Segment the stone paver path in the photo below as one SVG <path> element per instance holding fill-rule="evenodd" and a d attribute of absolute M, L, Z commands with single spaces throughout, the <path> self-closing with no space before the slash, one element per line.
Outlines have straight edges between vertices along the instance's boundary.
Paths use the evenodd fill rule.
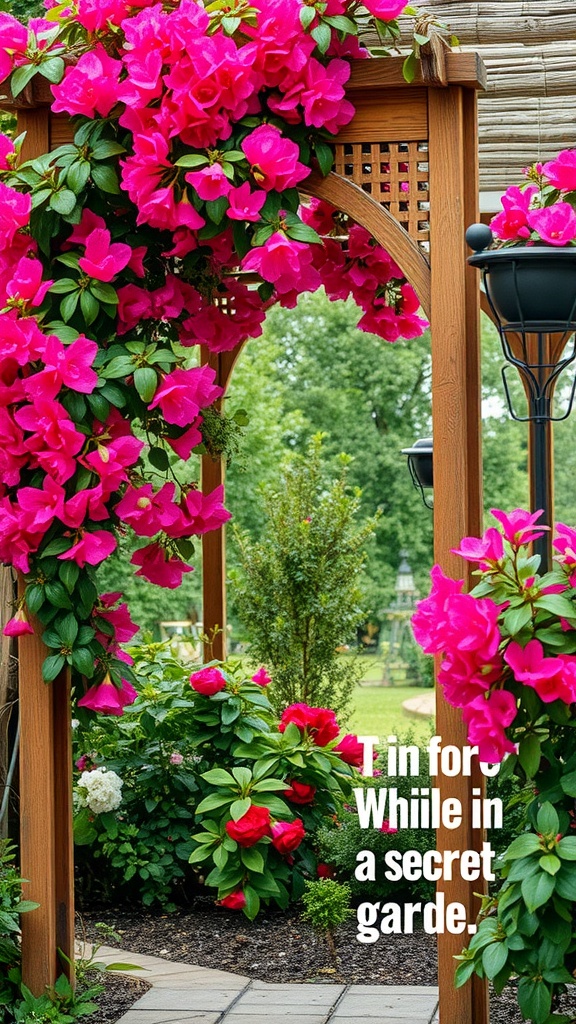
<path fill-rule="evenodd" d="M 122 973 L 146 980 L 153 987 L 119 1020 L 117 1024 L 278 1024 L 282 1017 L 286 1024 L 437 1024 L 438 988 L 426 986 L 345 985 L 331 984 L 270 984 L 227 972 L 179 963 L 102 946 L 97 952 L 97 960 L 104 963 L 120 962 L 133 964 L 141 969 L 135 972 L 127 971 Z"/>

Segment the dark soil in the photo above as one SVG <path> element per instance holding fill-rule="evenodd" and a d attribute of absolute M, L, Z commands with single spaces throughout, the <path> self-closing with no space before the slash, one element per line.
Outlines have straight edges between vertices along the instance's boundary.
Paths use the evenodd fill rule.
<path fill-rule="evenodd" d="M 357 941 L 354 919 L 339 931 L 336 962 L 332 960 L 325 943 L 293 910 L 286 913 L 270 913 L 251 923 L 243 915 L 215 907 L 213 903 L 197 901 L 193 910 L 181 910 L 171 915 L 150 911 L 107 908 L 83 914 L 87 938 L 103 942 L 93 926 L 101 920 L 116 930 L 122 940 L 117 944 L 123 949 L 233 972 L 268 982 L 437 985 L 436 939 L 422 932 L 381 938 L 375 945 L 363 945 Z M 131 994 L 115 981 L 100 999 L 101 1010 L 89 1019 L 90 1024 L 114 1024 L 131 1004 L 117 1001 Z M 491 1024 L 522 1024 L 513 988 L 508 988 L 504 995 L 491 999 Z M 576 1013 L 576 995 L 563 1001 L 562 1011 Z M 112 940 L 106 939 L 106 945 L 116 945 Z"/>

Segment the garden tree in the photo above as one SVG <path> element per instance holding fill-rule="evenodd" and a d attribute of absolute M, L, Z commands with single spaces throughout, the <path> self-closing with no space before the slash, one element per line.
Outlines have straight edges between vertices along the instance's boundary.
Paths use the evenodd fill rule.
<path fill-rule="evenodd" d="M 285 464 L 278 486 L 265 488 L 265 525 L 259 541 L 237 531 L 242 570 L 232 576 L 238 610 L 248 634 L 252 659 L 265 663 L 273 678 L 270 698 L 277 709 L 299 702 L 345 711 L 359 674 L 355 662 L 338 657 L 336 648 L 348 640 L 365 615 L 359 581 L 365 559 L 364 545 L 376 526 L 376 519 L 360 517 L 360 493 L 348 483 L 350 457 L 340 455 L 338 476 L 330 478 L 323 457 L 321 435 L 314 436 L 304 456 L 294 455 Z"/>

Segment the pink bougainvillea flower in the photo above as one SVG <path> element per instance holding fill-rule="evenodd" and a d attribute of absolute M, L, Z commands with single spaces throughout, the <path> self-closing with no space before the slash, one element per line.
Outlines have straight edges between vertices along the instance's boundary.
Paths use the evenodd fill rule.
<path fill-rule="evenodd" d="M 261 666 L 253 676 L 252 674 L 251 681 L 260 686 L 264 687 L 270 684 L 272 680 L 265 667 Z"/>
<path fill-rule="evenodd" d="M 397 18 L 403 11 L 407 5 L 405 0 L 363 0 L 363 4 L 372 15 L 382 21 L 391 21 Z"/>
<path fill-rule="evenodd" d="M 51 335 L 47 337 L 42 358 L 44 369 L 24 380 L 24 391 L 30 399 L 43 397 L 54 399 L 63 385 L 76 392 L 84 394 L 92 394 L 98 382 L 98 374 L 91 368 L 98 350 L 97 343 L 86 338 L 82 335 L 69 345 L 64 346 L 57 336 Z"/>
<path fill-rule="evenodd" d="M 159 406 L 166 421 L 183 427 L 189 425 L 199 414 L 200 410 L 212 404 L 222 393 L 222 388 L 213 383 L 216 373 L 214 369 L 207 365 L 186 370 L 177 369 L 166 375 L 159 387 L 149 408 L 153 409 Z"/>
<path fill-rule="evenodd" d="M 86 564 L 93 565 L 98 565 L 107 558 L 117 548 L 117 541 L 113 534 L 106 530 L 98 530 L 91 532 L 80 528 L 75 542 L 71 548 L 57 556 L 60 560 L 72 560 L 83 569 Z"/>
<path fill-rule="evenodd" d="M 313 253 L 310 245 L 290 239 L 282 231 L 276 231 L 264 244 L 249 251 L 242 261 L 242 269 L 257 272 L 264 280 L 273 283 L 278 294 L 283 295 L 299 288 L 302 280 L 306 280 L 306 290 L 311 292 L 316 290 L 322 282 L 320 276 L 313 266 Z"/>
<path fill-rule="evenodd" d="M 66 69 L 63 81 L 58 85 L 53 85 L 52 90 L 55 100 L 52 104 L 52 110 L 56 113 L 64 113 L 93 117 L 97 114 L 106 118 L 118 100 L 118 82 L 123 63 L 110 57 L 102 45 L 98 44 L 95 48 L 81 55 L 76 64 Z"/>
<path fill-rule="evenodd" d="M 570 203 L 564 202 L 558 202 L 551 206 L 534 210 L 529 213 L 527 218 L 530 228 L 537 233 L 545 243 L 555 246 L 564 246 L 576 240 L 576 212 Z"/>
<path fill-rule="evenodd" d="M 63 484 L 72 476 L 76 468 L 75 457 L 84 444 L 85 436 L 78 431 L 62 405 L 55 401 L 39 397 L 34 400 L 34 405 L 24 405 L 14 413 L 17 424 L 32 435 L 24 441 L 26 448 L 32 453 L 37 464 L 52 476 L 58 483 Z"/>
<path fill-rule="evenodd" d="M 557 535 L 553 541 L 553 547 L 561 554 L 557 561 L 568 567 L 576 567 L 576 530 L 558 522 L 555 526 Z"/>
<path fill-rule="evenodd" d="M 221 899 L 217 901 L 217 905 L 233 910 L 242 910 L 246 905 L 247 901 L 244 893 L 241 889 L 230 893 Z"/>
<path fill-rule="evenodd" d="M 34 634 L 34 630 L 27 618 L 23 610 L 19 609 L 13 617 L 7 622 L 2 631 L 4 636 L 16 637 L 29 634 Z"/>
<path fill-rule="evenodd" d="M 391 826 L 388 819 L 385 819 L 382 824 L 380 831 L 385 834 L 396 834 L 398 831 L 398 829 Z"/>
<path fill-rule="evenodd" d="M 338 736 L 339 728 L 335 713 L 329 709 L 310 706 L 304 703 L 295 703 L 286 708 L 283 713 L 278 728 L 279 732 L 284 732 L 287 726 L 293 722 L 301 731 L 312 738 L 315 745 L 321 747 L 325 746 Z"/>
<path fill-rule="evenodd" d="M 151 537 L 162 530 L 169 530 L 179 519 L 181 514 L 179 508 L 174 502 L 175 484 L 167 481 L 158 492 L 154 492 L 150 483 L 138 488 L 132 487 L 127 488 L 120 502 L 115 508 L 116 515 L 124 522 L 128 523 L 138 536 Z"/>
<path fill-rule="evenodd" d="M 247 158 L 254 179 L 259 186 L 266 191 L 273 189 L 280 192 L 295 186 L 310 174 L 310 168 L 299 162 L 299 148 L 292 140 L 283 137 L 279 129 L 269 124 L 259 126 L 245 138 L 241 144 L 241 148 Z"/>
<path fill-rule="evenodd" d="M 53 282 L 52 280 L 42 281 L 43 271 L 42 263 L 38 260 L 33 258 L 23 257 L 18 263 L 13 275 L 6 285 L 6 294 L 12 301 L 31 307 L 39 307 Z"/>
<path fill-rule="evenodd" d="M 121 603 L 116 607 L 114 607 L 123 595 L 119 593 L 107 593 L 99 596 L 96 611 L 98 618 L 105 620 L 113 627 L 115 640 L 119 643 L 127 643 L 135 636 L 139 628 L 131 619 L 128 607 L 125 603 Z"/>
<path fill-rule="evenodd" d="M 79 258 L 79 266 L 90 277 L 105 282 L 109 282 L 123 269 L 127 266 L 132 256 L 132 248 L 124 243 L 111 243 L 110 231 L 97 227 L 86 238 L 85 256 Z"/>
<path fill-rule="evenodd" d="M 307 64 L 304 73 L 305 84 L 300 96 L 300 102 L 304 110 L 304 120 L 306 125 L 325 129 L 336 134 L 339 129 L 351 121 L 355 111 L 353 106 L 345 97 L 344 86 L 350 76 L 350 61 L 334 59 L 326 66 L 312 58 Z"/>
<path fill-rule="evenodd" d="M 65 490 L 47 474 L 44 479 L 42 488 L 23 487 L 18 490 L 18 503 L 22 510 L 28 514 L 30 526 L 35 529 L 48 528 L 56 517 L 63 521 L 64 512 Z"/>
<path fill-rule="evenodd" d="M 93 521 L 102 521 L 110 518 L 110 514 L 104 500 L 104 489 L 101 482 L 94 487 L 80 490 L 65 502 L 63 511 L 59 517 L 65 525 L 77 529 L 89 519 Z"/>
<path fill-rule="evenodd" d="M 231 188 L 228 194 L 229 208 L 227 212 L 228 217 L 232 220 L 252 222 L 260 219 L 260 212 L 266 200 L 266 192 L 262 190 L 251 191 L 250 182 L 245 182 L 237 188 Z"/>
<path fill-rule="evenodd" d="M 488 571 L 492 570 L 501 563 L 504 557 L 503 536 L 496 528 L 488 528 L 482 538 L 466 537 L 462 539 L 459 548 L 452 549 L 452 553 L 459 555 L 467 561 L 478 562 L 481 571 Z"/>
<path fill-rule="evenodd" d="M 28 224 L 31 208 L 31 194 L 21 193 L 0 182 L 0 249 L 6 249 L 11 245 L 17 232 Z"/>
<path fill-rule="evenodd" d="M 220 163 L 216 162 L 197 171 L 188 172 L 185 176 L 186 182 L 191 185 L 201 199 L 208 201 L 212 201 L 224 196 L 228 195 L 232 186 L 230 181 Z"/>
<path fill-rule="evenodd" d="M 192 689 L 205 696 L 211 696 L 225 689 L 227 684 L 225 677 L 219 669 L 214 667 L 209 666 L 192 674 L 189 681 Z"/>
<path fill-rule="evenodd" d="M 478 757 L 480 761 L 495 764 L 502 761 L 506 753 L 516 753 L 516 747 L 506 736 L 504 731 L 515 719 L 517 710 L 516 699 L 511 692 L 504 690 L 494 690 L 487 696 L 478 697 L 463 709 L 462 715 L 468 727 L 468 739 L 470 743 L 479 747 Z"/>
<path fill-rule="evenodd" d="M 501 198 L 503 211 L 495 216 L 490 223 L 490 228 L 496 237 L 503 240 L 522 240 L 530 237 L 530 229 L 528 225 L 528 215 L 533 197 L 539 191 L 537 185 L 530 185 L 523 190 L 515 186 L 511 186 Z"/>
<path fill-rule="evenodd" d="M 438 675 L 438 683 L 442 686 L 445 699 L 454 707 L 464 707 L 483 694 L 487 692 L 491 685 L 501 679 L 503 668 L 502 659 L 497 651 L 489 660 L 479 651 L 460 651 L 452 647 L 443 659 Z"/>
<path fill-rule="evenodd" d="M 192 489 L 187 492 L 180 503 L 178 517 L 174 524 L 167 525 L 165 529 L 168 535 L 175 538 L 204 534 L 220 527 L 231 518 L 231 513 L 225 509 L 222 503 L 224 494 L 223 486 L 219 486 L 207 494 L 203 494 L 200 490 Z"/>
<path fill-rule="evenodd" d="M 169 556 L 166 550 L 157 543 L 153 543 L 133 552 L 131 563 L 140 567 L 134 575 L 142 577 L 155 584 L 170 589 L 175 589 L 181 585 L 183 574 L 193 571 L 191 567 L 187 565 L 180 559 Z"/>
<path fill-rule="evenodd" d="M 563 192 L 570 192 L 576 189 L 576 150 L 562 150 L 553 160 L 548 162 L 543 165 L 542 172 L 552 186 L 557 189 Z"/>
<path fill-rule="evenodd" d="M 23 55 L 28 47 L 28 29 L 12 15 L 2 11 L 0 15 L 0 81 L 4 81 L 12 71 L 14 55 Z"/>
<path fill-rule="evenodd" d="M 504 654 L 504 659 L 512 670 L 516 679 L 535 689 L 543 702 L 548 703 L 558 699 L 568 704 L 576 700 L 575 677 L 570 670 L 566 671 L 567 667 L 573 663 L 573 658 L 565 662 L 559 657 L 545 657 L 542 645 L 538 639 L 532 639 L 522 648 L 515 640 L 509 644 Z"/>
<path fill-rule="evenodd" d="M 184 462 L 189 459 L 193 449 L 203 442 L 202 434 L 199 428 L 203 420 L 201 416 L 198 416 L 188 430 L 183 433 L 177 438 L 173 438 L 163 435 L 163 439 Z"/>
<path fill-rule="evenodd" d="M 133 703 L 136 699 L 137 693 L 133 686 L 126 680 L 122 679 L 120 687 L 116 686 L 108 673 L 103 680 L 89 688 L 84 696 L 78 700 L 77 705 L 107 715 L 122 716 L 124 707 Z"/>
<path fill-rule="evenodd" d="M 445 650 L 446 635 L 450 622 L 450 610 L 452 598 L 456 595 L 461 593 L 463 586 L 463 580 L 458 581 L 444 575 L 440 567 L 436 564 L 431 571 L 432 587 L 428 597 L 417 603 L 415 612 L 412 618 L 412 627 L 415 639 L 425 652 L 429 654 L 441 653 Z"/>
<path fill-rule="evenodd" d="M 74 226 L 72 232 L 61 247 L 67 249 L 77 244 L 81 245 L 85 245 L 88 237 L 95 229 L 106 229 L 106 222 L 104 218 L 95 213 L 87 207 L 83 207 L 80 222 Z"/>
<path fill-rule="evenodd" d="M 515 548 L 530 543 L 543 535 L 545 531 L 549 530 L 548 526 L 540 524 L 534 529 L 537 521 L 543 513 L 542 509 L 531 513 L 521 509 L 516 509 L 509 514 L 497 509 L 490 509 L 491 513 L 502 525 L 504 538 Z"/>
<path fill-rule="evenodd" d="M 289 854 L 298 848 L 305 837 L 306 833 L 303 822 L 299 817 L 290 822 L 275 822 L 271 827 L 272 841 L 272 845 L 280 854 L 285 855 Z"/>

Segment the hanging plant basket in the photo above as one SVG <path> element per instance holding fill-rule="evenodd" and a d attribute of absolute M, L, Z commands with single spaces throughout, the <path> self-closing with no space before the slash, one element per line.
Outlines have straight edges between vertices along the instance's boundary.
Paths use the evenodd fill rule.
<path fill-rule="evenodd" d="M 485 288 L 488 298 L 503 326 L 536 332 L 558 332 L 576 328 L 576 247 L 558 248 L 543 246 L 526 246 L 480 251 L 469 257 L 468 262 L 482 270 Z"/>

